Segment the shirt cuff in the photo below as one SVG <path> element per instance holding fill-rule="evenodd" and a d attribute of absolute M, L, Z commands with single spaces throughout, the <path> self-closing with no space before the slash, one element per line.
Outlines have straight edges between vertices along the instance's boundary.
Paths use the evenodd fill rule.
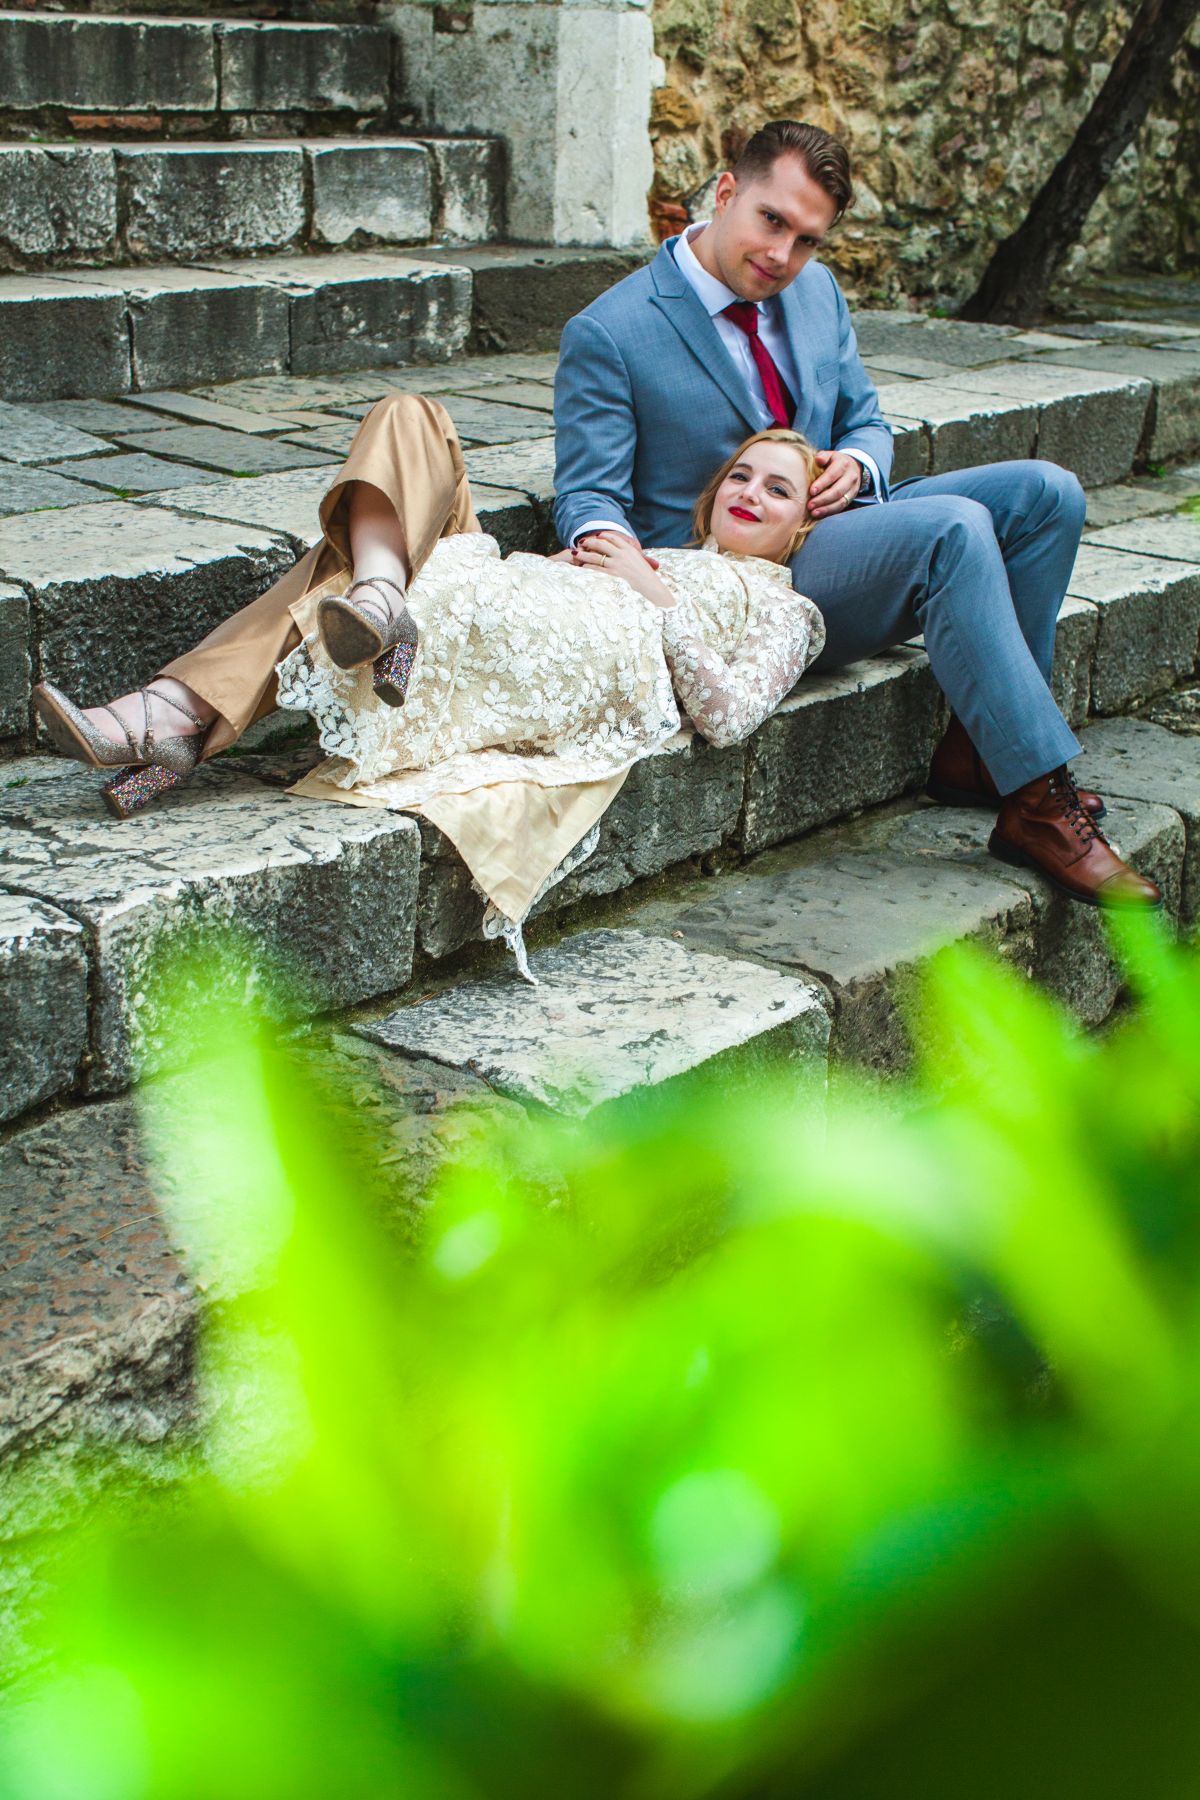
<path fill-rule="evenodd" d="M 611 519 L 594 519 L 585 523 L 573 534 L 570 547 L 576 545 L 583 536 L 605 530 L 615 530 L 629 537 L 636 542 L 635 536 L 624 522 Z"/>
<path fill-rule="evenodd" d="M 850 449 L 845 452 L 867 469 L 872 481 L 872 491 L 858 496 L 855 503 L 877 503 L 881 501 L 883 485 L 879 469 L 874 459 L 870 454 L 858 449 Z"/>

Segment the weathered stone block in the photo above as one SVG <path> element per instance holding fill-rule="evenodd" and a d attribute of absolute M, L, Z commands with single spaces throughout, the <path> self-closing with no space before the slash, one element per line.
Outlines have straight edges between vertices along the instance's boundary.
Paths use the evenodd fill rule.
<path fill-rule="evenodd" d="M 580 868 L 550 891 L 533 910 L 533 916 L 564 911 L 583 899 L 617 892 L 637 880 L 718 848 L 735 834 L 742 797 L 744 752 L 741 745 L 718 751 L 687 730 L 636 765 L 601 821 L 600 840 L 595 852 Z M 427 955 L 441 957 L 479 937 L 484 905 L 463 863 L 449 841 L 426 822 L 422 831 L 424 850 L 418 924 L 421 946 Z"/>
<path fill-rule="evenodd" d="M 502 236 L 504 228 L 505 155 L 503 142 L 497 138 L 429 140 L 427 147 L 435 174 L 435 234 L 445 242 L 477 245 Z"/>
<path fill-rule="evenodd" d="M 136 1104 L 119 1101 L 61 1113 L 17 1132 L 0 1150 L 0 1187 L 6 1198 L 0 1221 L 0 1455 L 4 1472 L 0 1530 L 11 1556 L 14 1540 L 38 1529 L 59 1533 L 83 1516 L 113 1475 L 115 1460 L 144 1474 L 170 1432 L 195 1425 L 194 1366 L 198 1300 L 170 1243 L 160 1208 L 166 1175 L 148 1156 Z M 190 1129 L 199 1130 L 186 1079 L 169 1096 Z"/>
<path fill-rule="evenodd" d="M 190 484 L 149 499 L 145 503 L 169 507 L 174 513 L 187 513 L 254 526 L 285 536 L 299 553 L 308 548 L 322 536 L 318 515 L 319 504 L 329 486 L 332 466 L 296 469 L 252 479 L 195 481 L 195 471 L 188 471 Z"/>
<path fill-rule="evenodd" d="M 341 111 L 367 113 L 382 111 L 388 103 L 392 45 L 387 30 L 339 23 L 330 25 L 249 21 L 224 23 L 216 28 L 220 67 L 220 110 L 241 113 Z"/>
<path fill-rule="evenodd" d="M 65 478 L 88 466 L 88 461 L 78 463 L 66 463 L 57 468 L 53 465 L 27 469 L 16 464 L 0 463 L 0 517 L 66 506 L 87 504 L 97 498 L 94 488 L 74 479 Z M 95 459 L 102 462 L 110 459 Z"/>
<path fill-rule="evenodd" d="M 1156 350 L 1117 344 L 1106 344 L 1097 348 L 1065 353 L 1058 360 L 1075 367 L 1110 372 L 1152 381 L 1156 398 L 1142 451 L 1153 460 L 1167 460 L 1193 452 L 1200 446 L 1200 355 L 1190 351 Z"/>
<path fill-rule="evenodd" d="M 0 581 L 0 738 L 9 738 L 22 734 L 28 729 L 32 671 L 29 601 L 23 589 L 12 583 Z M 0 545 L 0 559 L 4 551 Z"/>
<path fill-rule="evenodd" d="M 195 383 L 227 380 L 287 368 L 289 348 L 288 310 L 285 295 L 245 273 L 164 266 L 112 274 L 128 290 L 126 302 L 132 335 L 134 386 L 151 391 Z"/>
<path fill-rule="evenodd" d="M 128 111 L 210 111 L 217 103 L 216 59 L 211 25 L 199 20 L 14 13 L 2 14 L 5 56 L 0 64 L 0 109 L 26 110 L 56 107 L 95 112 Z"/>
<path fill-rule="evenodd" d="M 1068 596 L 1062 604 L 1057 623 L 1051 685 L 1054 697 L 1068 723 L 1076 730 L 1089 715 L 1091 692 L 1091 666 L 1099 631 L 1099 613 L 1090 602 Z"/>
<path fill-rule="evenodd" d="M 179 259 L 215 253 L 248 254 L 285 249 L 302 236 L 306 223 L 304 152 L 300 147 L 250 142 L 237 144 L 196 144 L 116 147 L 116 160 L 121 199 L 122 236 L 128 255 L 138 259 Z"/>
<path fill-rule="evenodd" d="M 993 819 L 984 811 L 923 807 L 900 823 L 865 824 L 868 835 L 885 834 L 892 849 L 942 870 L 969 865 L 993 880 L 1003 878 L 1032 904 L 1032 930 L 1024 929 L 1015 935 L 1007 928 L 998 935 L 997 948 L 1089 1024 L 1098 1024 L 1109 1015 L 1123 982 L 1110 952 L 1101 912 L 1060 895 L 1040 874 L 999 863 L 986 850 Z M 1165 806 L 1136 807 L 1114 800 L 1104 827 L 1125 856 L 1161 885 L 1172 912 L 1178 908 L 1183 845 L 1181 821 Z"/>
<path fill-rule="evenodd" d="M 747 748 L 745 798 L 741 830 L 744 849 L 752 853 L 840 817 L 893 798 L 924 780 L 934 742 L 942 726 L 944 705 L 924 652 L 900 649 L 826 675 L 807 676 L 750 740 Z"/>
<path fill-rule="evenodd" d="M 0 1123 L 72 1086 L 87 1045 L 87 978 L 84 931 L 75 920 L 39 899 L 0 891 Z M 14 763 L 0 767 L 0 803 L 13 791 L 24 764 Z"/>
<path fill-rule="evenodd" d="M 509 487 L 523 493 L 536 503 L 550 504 L 554 494 L 555 441 L 553 435 L 544 435 L 515 444 L 468 451 L 464 458 L 470 481 Z"/>
<path fill-rule="evenodd" d="M 1089 534 L 1086 541 L 1089 546 L 1116 549 L 1200 566 L 1200 516 L 1193 512 L 1157 513 L 1154 517 L 1134 520 Z"/>
<path fill-rule="evenodd" d="M 255 435 L 282 432 L 294 423 L 291 415 L 278 417 L 206 398 L 195 393 L 167 391 L 129 395 L 128 405 L 139 410 L 139 429 L 164 429 L 182 419 L 195 423 L 217 426 Z M 113 429 L 117 435 L 122 435 L 133 427 L 127 412 Z"/>
<path fill-rule="evenodd" d="M 953 320 L 938 320 L 919 314 L 883 310 L 855 314 L 854 323 L 861 353 L 870 361 L 894 352 L 904 357 L 920 357 L 960 368 L 980 367 L 1019 354 L 1014 327 Z"/>
<path fill-rule="evenodd" d="M 1095 489 L 1088 494 L 1086 525 L 1089 530 L 1097 530 L 1113 525 L 1122 524 L 1146 516 L 1172 512 L 1178 504 L 1178 496 L 1171 490 L 1160 489 L 1157 484 L 1141 485 L 1122 483 L 1117 485 Z"/>
<path fill-rule="evenodd" d="M 1176 684 L 1195 669 L 1200 628 L 1200 567 L 1100 546 L 1090 536 L 1081 546 L 1068 589 L 1070 596 L 1092 602 L 1098 610 L 1098 629 L 1092 663 L 1091 708 L 1096 713 L 1117 713 Z"/>
<path fill-rule="evenodd" d="M 553 553 L 558 547 L 557 538 L 549 519 L 535 508 L 525 495 L 514 490 L 471 483 L 472 502 L 481 528 L 496 538 L 504 555 L 516 550 L 545 554 Z"/>
<path fill-rule="evenodd" d="M 176 457 L 182 462 L 244 476 L 279 472 L 303 467 L 326 466 L 337 460 L 329 452 L 299 448 L 294 445 L 206 425 L 177 425 L 145 432 L 127 434 L 122 441 L 125 446 L 157 456 Z M 190 473 L 194 481 L 196 474 L 194 468 Z"/>
<path fill-rule="evenodd" d="M 561 332 L 568 319 L 646 260 L 640 251 L 542 249 L 502 244 L 423 253 L 427 260 L 469 269 L 473 281 L 471 347 L 479 352 L 556 352 Z"/>
<path fill-rule="evenodd" d="M 1079 779 L 1106 796 L 1169 807 L 1183 820 L 1185 839 L 1180 910 L 1184 919 L 1192 922 L 1200 909 L 1200 747 L 1194 738 L 1184 737 L 1145 720 L 1123 718 L 1106 720 L 1091 727 L 1082 735 L 1083 753 L 1074 766 Z M 1111 830 L 1119 837 L 1121 829 L 1114 825 Z"/>
<path fill-rule="evenodd" d="M 610 1100 L 643 1091 L 701 1069 L 723 1069 L 737 1052 L 781 1056 L 814 1066 L 823 1075 L 830 1024 L 817 989 L 751 964 L 693 953 L 669 940 L 630 931 L 589 932 L 533 954 L 530 962 L 540 986 L 532 991 L 507 973 L 488 981 L 470 983 L 357 1028 L 361 1035 L 379 1043 L 480 1074 L 500 1092 L 569 1115 L 579 1116 Z"/>
<path fill-rule="evenodd" d="M 121 502 L 107 502 L 56 512 L 51 530 L 41 515 L 25 515 L 0 523 L 0 571 L 35 593 L 39 635 L 38 653 L 43 676 L 87 706 L 139 685 L 233 611 L 256 597 L 295 560 L 291 545 L 265 532 L 214 521 L 204 522 Z"/>
<path fill-rule="evenodd" d="M 113 152 L 107 148 L 73 145 L 10 145 L 0 145 L 0 268 L 20 269 L 34 262 L 73 262 L 108 259 L 116 248 L 117 200 Z"/>
<path fill-rule="evenodd" d="M 9 404 L 0 400 L 0 459 L 21 464 L 47 463 L 60 459 L 84 458 L 105 452 L 110 447 L 106 441 L 49 418 L 34 408 Z"/>
<path fill-rule="evenodd" d="M 115 404 L 102 400 L 81 400 L 41 401 L 36 408 L 38 414 L 87 433 L 108 436 L 133 428 L 139 415 L 129 410 L 125 404 Z"/>
<path fill-rule="evenodd" d="M 305 151 L 310 171 L 313 242 L 337 247 L 359 237 L 397 243 L 421 242 L 431 235 L 433 188 L 429 155 L 423 145 L 412 142 L 344 141 L 310 142 Z"/>
<path fill-rule="evenodd" d="M 224 768 L 206 768 L 185 787 L 159 800 L 151 810 L 116 825 L 101 803 L 98 776 L 56 759 L 30 759 L 13 766 L 29 777 L 26 787 L 0 789 L 0 881 L 65 907 L 88 927 L 92 948 L 90 1091 L 111 1091 L 169 1063 L 187 1043 L 186 1022 L 190 1009 L 239 1000 L 248 985 L 278 1016 L 302 1016 L 367 1000 L 403 986 L 411 969 L 418 852 L 418 828 L 402 815 L 296 799 Z M 211 944 L 200 975 L 170 960 L 192 943 L 198 928 L 235 934 L 227 959 Z"/>
<path fill-rule="evenodd" d="M 928 474 L 930 470 L 930 447 L 927 429 L 922 423 L 889 415 L 888 420 L 893 432 L 894 453 L 890 480 L 894 483 Z"/>
<path fill-rule="evenodd" d="M 1087 1025 L 1098 1025 L 1108 1017 L 1124 986 L 1124 977 L 1112 955 L 1101 909 L 1084 906 L 1056 893 L 1044 879 L 1029 872 L 1013 871 L 1023 875 L 1037 906 L 1036 953 L 1032 972 L 1040 983 Z M 1169 914 L 1178 917 L 1182 896 L 1185 841 L 1184 826 L 1177 813 L 1167 805 L 1149 804 L 1106 795 L 1109 809 L 1102 828 L 1118 853 L 1161 888 Z M 1084 733 L 1085 758 L 1073 766 L 1082 770 L 1086 762 L 1086 737 Z"/>
<path fill-rule="evenodd" d="M 878 390 L 884 415 L 919 420 L 924 426 L 930 443 L 930 474 L 1031 456 L 1036 439 L 1037 413 L 1033 405 L 969 393 L 960 388 L 933 382 L 884 386 Z"/>
<path fill-rule="evenodd" d="M 424 44 L 427 114 L 446 132 L 477 134 L 483 125 L 508 144 L 507 228 L 514 238 L 534 243 L 621 245 L 647 242 L 646 195 L 654 175 L 648 127 L 653 73 L 653 44 L 649 15 L 638 9 L 597 6 L 532 4 L 522 1 L 477 7 L 469 32 L 435 31 Z M 404 32 L 404 19 L 422 10 L 405 4 L 392 15 Z"/>
<path fill-rule="evenodd" d="M 80 498 L 74 501 L 64 500 L 63 504 L 85 503 L 89 497 L 94 501 L 116 495 L 120 498 L 176 488 L 196 481 L 196 470 L 180 464 L 167 462 L 147 454 L 119 454 L 60 465 L 60 470 L 77 475 L 79 479 L 68 484 Z M 0 486 L 4 477 L 0 473 Z"/>
<path fill-rule="evenodd" d="M 86 277 L 0 276 L 0 391 L 9 402 L 73 396 L 104 396 L 126 392 L 131 384 L 130 356 L 126 334 L 124 296 L 96 278 L 98 271 L 88 271 Z"/>
<path fill-rule="evenodd" d="M 508 406 L 488 395 L 475 397 L 448 393 L 441 397 L 464 443 L 479 444 L 515 444 L 527 440 L 544 438 L 550 421 L 545 413 L 526 408 Z"/>
<path fill-rule="evenodd" d="M 398 362 L 447 359 L 465 344 L 470 314 L 470 277 L 464 269 L 392 256 L 343 254 L 310 259 L 300 257 L 265 259 L 248 267 L 265 292 L 285 298 L 289 309 L 292 372 L 310 374 Z M 231 265 L 231 274 L 248 265 Z"/>
<path fill-rule="evenodd" d="M 1036 454 L 1072 470 L 1086 487 L 1116 481 L 1128 474 L 1135 458 L 1153 396 L 1152 384 L 1140 378 L 1032 361 L 995 366 L 956 376 L 952 384 L 958 391 L 995 395 L 1037 407 Z"/>
<path fill-rule="evenodd" d="M 1029 896 L 996 864 L 973 866 L 942 858 L 923 836 L 912 842 L 908 829 L 928 815 L 922 814 L 828 832 L 636 912 L 631 922 L 640 928 L 677 932 L 689 950 L 716 951 L 771 964 L 821 982 L 833 999 L 832 1057 L 867 1064 L 883 1074 L 904 1069 L 912 1056 L 907 1017 L 923 963 L 947 943 L 969 937 L 997 948 L 1022 969 L 1031 966 L 1033 907 Z M 937 809 L 938 822 L 971 820 L 971 815 Z"/>

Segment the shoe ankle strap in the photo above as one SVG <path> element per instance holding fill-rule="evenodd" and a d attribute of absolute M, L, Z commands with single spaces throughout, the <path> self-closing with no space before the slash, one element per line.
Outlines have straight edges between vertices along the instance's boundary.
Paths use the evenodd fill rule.
<path fill-rule="evenodd" d="M 385 588 L 391 588 L 398 597 L 403 607 L 406 598 L 404 589 L 386 577 L 362 577 L 352 583 L 346 591 L 346 599 L 363 587 L 375 589 L 379 594 L 380 600 L 365 599 L 357 604 L 378 613 L 386 626 L 391 625 L 395 616 L 392 604 L 387 594 L 381 591 Z"/>
<path fill-rule="evenodd" d="M 142 690 L 144 696 L 148 694 L 159 699 L 183 715 L 200 730 L 205 730 L 205 722 L 194 713 L 183 703 L 158 689 L 151 683 Z"/>

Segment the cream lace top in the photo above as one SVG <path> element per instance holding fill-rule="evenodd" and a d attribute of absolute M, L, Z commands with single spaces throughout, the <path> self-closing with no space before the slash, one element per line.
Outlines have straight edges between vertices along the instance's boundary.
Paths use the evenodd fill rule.
<path fill-rule="evenodd" d="M 813 603 L 793 591 L 789 569 L 757 558 L 726 556 L 713 548 L 656 550 L 662 580 L 677 597 L 673 609 L 654 606 L 620 578 L 519 552 L 503 559 L 493 537 L 473 532 L 440 540 L 410 588 L 407 600 L 421 639 L 403 708 L 386 706 L 373 695 L 370 668 L 347 673 L 328 660 L 314 631 L 279 666 L 279 705 L 313 714 L 329 761 L 317 774 L 325 785 L 377 792 L 385 805 L 419 808 L 427 797 L 515 780 L 551 786 L 597 781 L 623 770 L 681 729 L 680 703 L 697 730 L 716 746 L 740 741 L 756 728 L 793 686 L 824 642 L 824 625 Z"/>

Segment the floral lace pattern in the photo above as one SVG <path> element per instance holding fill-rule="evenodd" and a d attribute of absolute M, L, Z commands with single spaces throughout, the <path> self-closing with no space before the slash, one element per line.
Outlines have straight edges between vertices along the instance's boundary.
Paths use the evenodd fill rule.
<path fill-rule="evenodd" d="M 677 696 L 698 732 L 718 748 L 742 741 L 768 717 L 824 646 L 825 624 L 815 604 L 793 590 L 788 568 L 758 558 L 718 553 L 711 538 L 701 552 L 682 550 L 656 551 L 660 576 L 676 596 L 676 606 L 663 612 L 663 646 Z"/>
<path fill-rule="evenodd" d="M 823 626 L 815 606 L 792 590 L 788 569 L 756 558 L 725 556 L 713 550 L 658 550 L 661 576 L 678 598 L 675 609 L 659 609 L 618 578 L 520 552 L 503 559 L 494 538 L 473 532 L 441 540 L 409 590 L 408 604 L 421 636 L 405 704 L 393 709 L 375 698 L 370 668 L 344 672 L 329 660 L 314 632 L 279 665 L 279 705 L 314 716 L 322 747 L 333 760 L 319 774 L 340 787 L 374 787 L 391 807 L 419 806 L 425 798 L 505 781 L 530 780 L 546 787 L 592 781 L 617 773 L 675 734 L 681 727 L 676 691 L 700 734 L 721 745 L 746 737 L 790 689 L 823 642 Z"/>

